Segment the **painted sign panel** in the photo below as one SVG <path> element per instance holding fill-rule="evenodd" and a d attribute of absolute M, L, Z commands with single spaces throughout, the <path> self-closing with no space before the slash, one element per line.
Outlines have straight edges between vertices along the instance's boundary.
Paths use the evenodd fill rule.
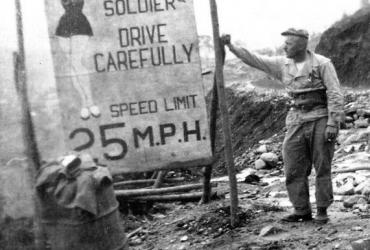
<path fill-rule="evenodd" d="M 58 94 L 66 143 L 70 149 L 89 152 L 112 168 L 116 172 L 132 172 L 199 164 L 210 160 L 211 154 L 206 107 L 201 77 L 199 51 L 192 0 L 45 0 L 46 12 Z"/>

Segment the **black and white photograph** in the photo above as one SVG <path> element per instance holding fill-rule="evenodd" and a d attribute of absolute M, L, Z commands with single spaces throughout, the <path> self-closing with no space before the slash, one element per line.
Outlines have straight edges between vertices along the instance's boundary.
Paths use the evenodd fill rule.
<path fill-rule="evenodd" d="M 279 250 L 285 249 L 340 250 L 368 250 L 370 244 L 370 0 L 29 0 L 1 0 L 0 9 L 0 249 L 11 250 Z"/>

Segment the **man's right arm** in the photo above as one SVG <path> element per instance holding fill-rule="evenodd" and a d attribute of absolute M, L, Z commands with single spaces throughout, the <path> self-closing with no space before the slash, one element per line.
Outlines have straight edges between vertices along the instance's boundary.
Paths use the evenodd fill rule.
<path fill-rule="evenodd" d="M 250 66 L 258 69 L 263 71 L 268 74 L 271 75 L 277 79 L 280 80 L 282 79 L 282 70 L 284 63 L 284 58 L 282 57 L 271 57 L 259 55 L 252 53 L 246 49 L 235 46 L 231 44 L 226 45 L 229 47 L 230 51 L 243 61 L 245 63 Z"/>
<path fill-rule="evenodd" d="M 250 66 L 258 69 L 263 71 L 281 81 L 282 75 L 283 67 L 285 63 L 285 57 L 269 57 L 265 56 L 257 55 L 243 48 L 240 48 L 231 44 L 231 39 L 230 35 L 223 35 L 220 39 L 223 44 L 229 47 L 230 51 L 243 61 L 245 63 Z"/>

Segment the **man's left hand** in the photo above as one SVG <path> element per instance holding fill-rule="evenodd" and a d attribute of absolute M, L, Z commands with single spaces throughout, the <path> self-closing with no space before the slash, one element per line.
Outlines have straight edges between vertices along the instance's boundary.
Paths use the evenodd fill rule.
<path fill-rule="evenodd" d="M 329 126 L 329 124 L 326 128 L 325 133 L 325 140 L 326 140 L 330 142 L 334 141 L 336 138 L 338 134 L 338 127 L 334 126 Z"/>

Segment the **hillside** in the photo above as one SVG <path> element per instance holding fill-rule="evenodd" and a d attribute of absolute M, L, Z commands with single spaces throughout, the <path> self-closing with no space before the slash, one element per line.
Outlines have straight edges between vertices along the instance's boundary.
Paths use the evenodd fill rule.
<path fill-rule="evenodd" d="M 315 51 L 330 58 L 331 58 L 337 70 L 342 85 L 350 87 L 361 87 L 370 88 L 370 22 L 370 7 L 366 7 L 361 9 L 351 16 L 345 16 L 326 31 L 324 32 L 320 41 Z"/>

